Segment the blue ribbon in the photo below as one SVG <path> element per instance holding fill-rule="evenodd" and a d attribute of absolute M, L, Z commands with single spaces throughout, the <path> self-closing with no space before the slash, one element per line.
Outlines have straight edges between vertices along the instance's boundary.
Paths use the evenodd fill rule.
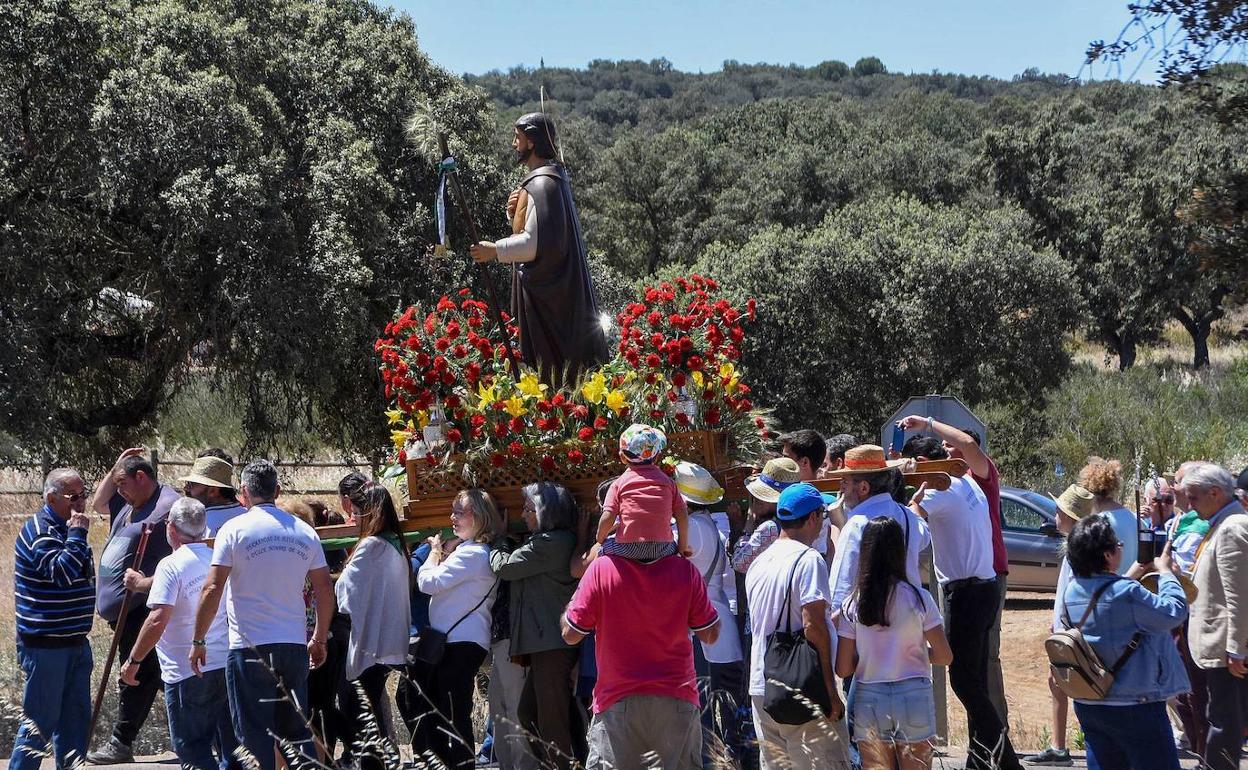
<path fill-rule="evenodd" d="M 446 228 L 445 185 L 448 174 L 456 172 L 456 163 L 453 157 L 447 157 L 438 163 L 439 179 L 435 201 L 435 214 L 437 225 L 439 243 L 445 248 L 448 244 Z"/>

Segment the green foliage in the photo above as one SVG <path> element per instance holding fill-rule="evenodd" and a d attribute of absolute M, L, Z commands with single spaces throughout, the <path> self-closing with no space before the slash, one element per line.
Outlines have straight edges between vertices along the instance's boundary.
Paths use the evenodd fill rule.
<path fill-rule="evenodd" d="M 993 400 L 1038 404 L 1046 387 L 1059 381 L 1069 362 L 1062 341 L 1078 320 L 1077 303 L 1052 301 L 1069 295 L 1069 271 L 1052 252 L 1035 248 L 1028 240 L 1029 223 L 1021 212 L 1002 209 L 983 213 L 959 206 L 929 205 L 907 197 L 872 198 L 850 204 L 809 232 L 771 227 L 739 247 L 716 246 L 704 253 L 696 268 L 718 279 L 730 294 L 757 297 L 760 315 L 747 340 L 742 361 L 762 403 L 773 404 L 786 427 L 809 426 L 873 436 L 881 416 L 912 395 L 932 392 L 955 393 L 972 405 Z"/>
<path fill-rule="evenodd" d="M 182 387 L 192 366 L 206 368 L 237 398 L 248 450 L 272 449 L 285 434 L 310 430 L 330 445 L 367 451 L 381 445 L 381 402 L 371 342 L 394 308 L 443 290 L 465 278 L 464 259 L 441 263 L 424 256 L 435 232 L 430 210 L 438 175 L 429 137 L 408 138 L 403 128 L 414 111 L 425 110 L 449 133 L 482 220 L 501 227 L 502 176 L 485 150 L 494 127 L 482 96 L 428 61 L 416 44 L 412 21 L 359 0 L 330 3 L 266 0 L 191 6 L 171 0 L 120 0 L 104 4 L 65 0 L 17 0 L 0 12 L 0 131 L 8 143 L 0 161 L 0 269 L 10 280 L 0 299 L 0 427 L 30 448 L 115 443 L 148 431 L 159 406 Z"/>

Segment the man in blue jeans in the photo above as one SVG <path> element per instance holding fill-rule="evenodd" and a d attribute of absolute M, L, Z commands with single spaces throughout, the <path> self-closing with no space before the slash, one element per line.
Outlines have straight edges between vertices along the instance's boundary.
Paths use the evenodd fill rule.
<path fill-rule="evenodd" d="M 25 523 L 15 544 L 14 581 L 16 604 L 17 654 L 26 678 L 22 706 L 25 717 L 15 739 L 9 770 L 37 770 L 51 740 L 57 770 L 62 770 L 82 762 L 86 755 L 91 708 L 90 681 L 93 663 L 87 636 L 91 630 L 95 603 L 95 566 L 86 535 L 92 519 L 84 512 L 88 494 L 77 470 L 62 468 L 51 471 L 44 484 L 44 507 Z"/>
<path fill-rule="evenodd" d="M 192 672 L 189 659 L 197 605 L 213 551 L 204 541 L 209 535 L 205 505 L 190 497 L 178 499 L 170 509 L 165 532 L 174 552 L 160 561 L 155 570 L 147 601 L 150 611 L 121 670 L 121 682 L 134 686 L 143 661 L 155 646 L 162 676 L 172 746 L 183 768 L 213 770 L 242 767 L 232 756 L 236 745 L 226 692 L 225 663 L 228 647 L 228 635 L 224 607 L 220 607 L 207 635 L 209 662 L 202 666 L 199 677 Z"/>
<path fill-rule="evenodd" d="M 273 504 L 280 492 L 276 469 L 265 459 L 250 463 L 241 474 L 240 501 L 250 510 L 226 522 L 216 535 L 209 573 L 200 596 L 190 659 L 195 674 L 211 661 L 206 638 L 220 605 L 227 580 L 230 588 L 227 604 L 229 639 L 226 682 L 236 735 L 261 770 L 275 770 L 275 736 L 310 758 L 316 756 L 307 719 L 307 680 L 309 665 L 320 666 L 326 658 L 326 640 L 336 604 L 321 543 L 314 528 Z M 309 639 L 304 598 L 305 581 L 311 584 L 316 604 L 315 625 Z"/>

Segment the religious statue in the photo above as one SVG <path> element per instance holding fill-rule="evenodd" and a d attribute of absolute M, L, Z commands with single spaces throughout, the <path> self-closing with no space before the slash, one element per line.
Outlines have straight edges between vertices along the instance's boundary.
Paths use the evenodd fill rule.
<path fill-rule="evenodd" d="M 566 168 L 558 161 L 555 126 L 547 114 L 533 113 L 520 117 L 514 124 L 513 146 L 518 161 L 530 170 L 509 197 L 506 211 L 513 222 L 513 234 L 493 242 L 483 240 L 470 248 L 471 257 L 480 264 L 494 260 L 513 266 L 511 312 L 518 329 L 522 361 L 538 370 L 542 380 L 555 386 L 574 382 L 581 373 L 607 360 L 606 342 L 588 266 L 586 250 Z"/>

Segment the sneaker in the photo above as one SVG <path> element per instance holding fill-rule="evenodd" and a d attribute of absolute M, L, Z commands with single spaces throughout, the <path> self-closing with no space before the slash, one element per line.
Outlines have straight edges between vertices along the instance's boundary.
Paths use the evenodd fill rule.
<path fill-rule="evenodd" d="M 134 756 L 131 748 L 115 738 L 110 738 L 109 742 L 100 749 L 87 754 L 87 761 L 92 764 L 99 765 L 128 764 L 133 762 Z"/>
<path fill-rule="evenodd" d="M 1069 767 L 1073 764 L 1068 750 L 1061 750 L 1050 747 L 1038 754 L 1030 756 L 1024 758 L 1024 761 L 1033 765 L 1054 766 Z"/>

